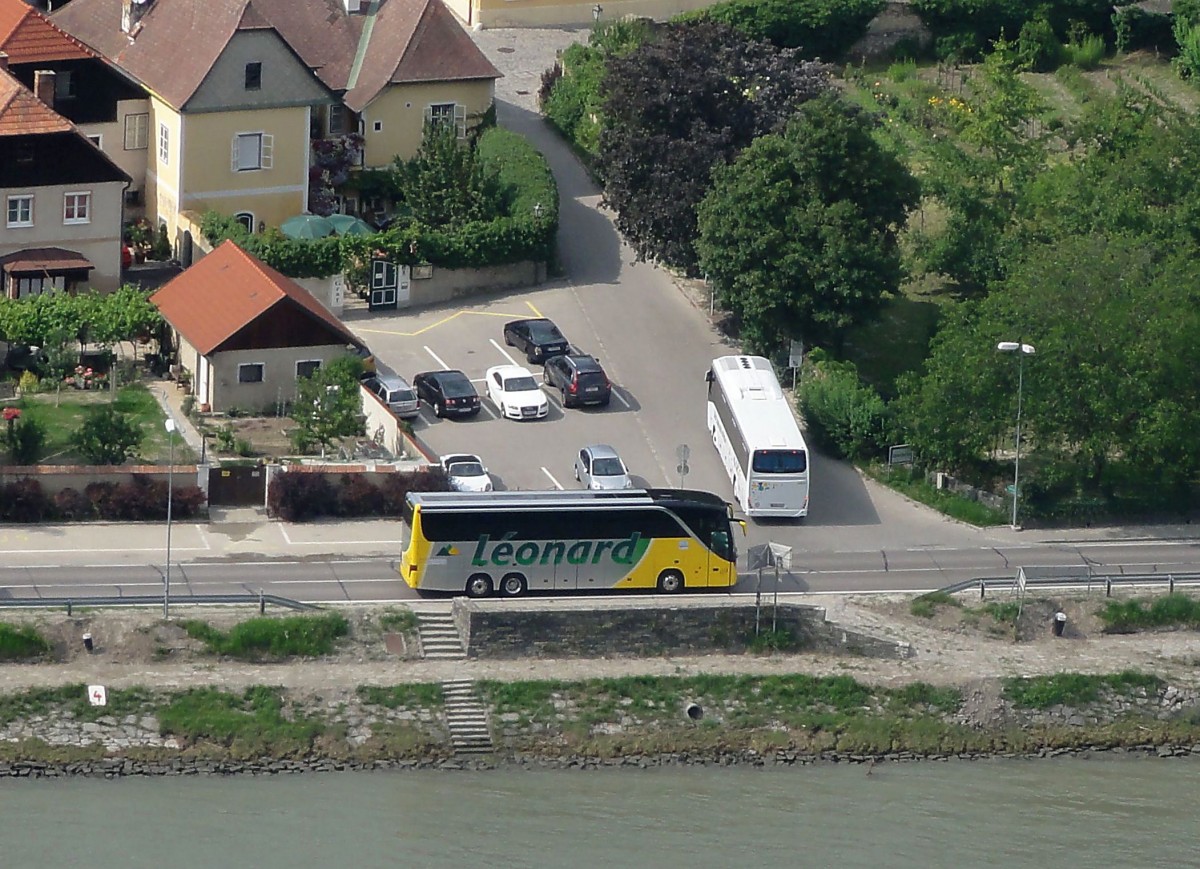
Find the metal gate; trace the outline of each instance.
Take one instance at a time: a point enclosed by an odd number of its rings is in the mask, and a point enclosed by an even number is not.
[[[265,490],[266,474],[263,465],[231,465],[209,468],[209,494],[208,501],[211,506],[261,506],[265,504]]]

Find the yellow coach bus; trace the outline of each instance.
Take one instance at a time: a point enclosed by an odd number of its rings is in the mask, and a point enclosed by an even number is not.
[[[454,592],[480,598],[490,596],[517,597],[531,590],[556,592],[651,589],[670,594],[687,589],[728,589],[738,582],[731,506],[716,495],[693,490],[640,490],[461,493],[454,492],[410,493],[406,502],[401,576],[411,587],[424,591]]]

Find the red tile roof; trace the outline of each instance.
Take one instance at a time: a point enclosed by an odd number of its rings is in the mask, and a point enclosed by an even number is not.
[[[11,136],[70,132],[75,130],[74,125],[47,106],[7,71],[0,70],[0,136]]]
[[[7,53],[11,64],[81,59],[96,57],[95,53],[49,21],[47,17],[22,0],[0,0],[0,50]]]
[[[337,338],[337,343],[345,342],[360,347],[364,344],[309,293],[293,281],[243,250],[231,240],[227,240],[209,254],[169,282],[150,298],[165,318],[200,354],[209,355],[247,325],[265,315],[277,305],[298,305],[315,319],[322,321]]]

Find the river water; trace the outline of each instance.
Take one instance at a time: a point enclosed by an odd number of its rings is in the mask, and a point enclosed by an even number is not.
[[[1200,866],[1199,763],[1189,759],[1070,760],[892,763],[874,767],[834,765],[784,769],[694,768],[594,771],[391,772],[293,775],[272,777],[28,780],[0,782],[0,866],[17,868],[123,869],[175,867],[322,867],[605,867],[868,867],[872,869],[1057,866],[1152,867]]]

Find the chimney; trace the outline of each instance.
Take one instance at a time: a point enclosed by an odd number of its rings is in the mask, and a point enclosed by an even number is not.
[[[55,102],[56,72],[49,70],[36,70],[34,76],[34,92],[38,99],[53,110]]]
[[[8,66],[9,56],[6,52],[0,50],[0,70],[4,71],[8,71]]]
[[[122,30],[128,35],[135,36],[139,27],[139,23],[152,4],[154,0],[122,0]]]

